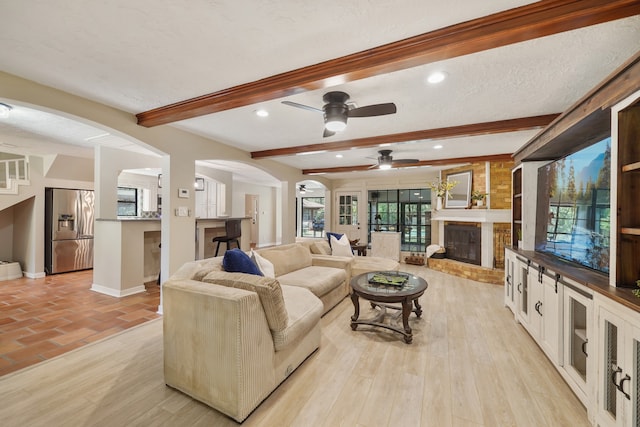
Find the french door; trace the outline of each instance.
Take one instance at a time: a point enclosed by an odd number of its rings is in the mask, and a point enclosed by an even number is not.
[[[334,217],[336,218],[335,232],[338,233],[346,234],[350,240],[358,239],[362,240],[359,213],[360,215],[359,203],[361,196],[360,192],[336,192],[336,201],[335,206],[336,212]]]

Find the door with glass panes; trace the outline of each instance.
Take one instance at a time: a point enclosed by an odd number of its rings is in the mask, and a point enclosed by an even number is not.
[[[362,241],[359,213],[360,213],[359,204],[360,198],[360,192],[337,192],[335,206],[336,212],[335,216],[336,220],[335,230],[326,230],[329,231],[333,231],[337,233],[346,234],[350,240],[360,239]]]

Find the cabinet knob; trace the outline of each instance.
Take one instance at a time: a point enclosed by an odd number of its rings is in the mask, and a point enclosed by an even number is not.
[[[588,352],[587,354],[586,348],[588,341],[589,340],[587,340],[583,342],[581,348],[583,353],[587,358],[588,356]]]

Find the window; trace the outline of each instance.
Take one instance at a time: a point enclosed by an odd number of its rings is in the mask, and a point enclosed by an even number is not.
[[[301,233],[302,237],[319,237],[323,236],[324,228],[324,197],[302,197],[302,226]]]
[[[138,209],[138,191],[136,188],[122,187],[117,187],[117,216],[137,216]]]
[[[431,189],[404,189],[402,190],[371,190],[368,194],[369,211],[368,216],[368,222],[369,242],[371,231],[401,231],[401,250],[411,252],[425,252],[427,247],[431,242]]]

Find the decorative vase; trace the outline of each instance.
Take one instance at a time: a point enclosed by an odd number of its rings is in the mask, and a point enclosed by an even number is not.
[[[443,207],[442,202],[442,197],[437,197],[436,206],[436,210],[442,210]]]

